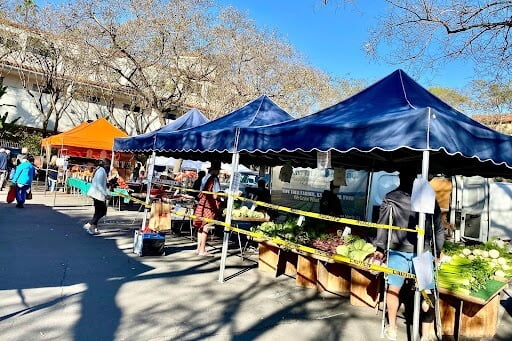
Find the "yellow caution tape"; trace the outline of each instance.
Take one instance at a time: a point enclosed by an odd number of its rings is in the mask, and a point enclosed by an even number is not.
[[[434,306],[427,293],[426,290],[422,290],[420,291],[425,301],[429,306],[429,307],[434,308]]]
[[[319,219],[324,220],[352,225],[375,228],[397,230],[411,232],[416,232],[421,233],[422,229],[417,228],[415,229],[404,228],[390,225],[373,223],[371,222],[361,221],[353,219],[337,217],[316,213],[305,211],[287,207],[266,203],[261,201],[257,201],[245,198],[238,196],[234,197],[239,200],[244,200],[252,203],[256,205],[273,209],[287,212],[295,214]]]
[[[235,195],[233,199],[240,200],[252,203],[256,205],[272,209],[309,217],[334,222],[365,227],[403,231],[417,233],[424,236],[424,229],[417,227],[414,229],[406,228],[383,224],[380,224],[369,222],[346,218],[337,217],[316,213],[296,209],[255,200],[253,200],[243,197]],[[174,189],[179,189],[184,191],[197,192],[208,194],[212,194],[220,196],[227,196],[226,193],[211,192],[194,190],[180,187],[171,187]]]
[[[294,249],[314,255],[320,256],[334,260],[332,261],[355,265],[363,269],[401,276],[405,278],[416,279],[414,274],[390,268],[382,265],[372,264],[336,254],[332,254],[306,246],[277,238],[270,237],[260,232],[249,231],[232,226],[224,222],[208,218],[200,217],[182,212],[171,210],[171,213],[180,216],[203,221],[221,226],[223,226],[232,231],[256,238],[266,240],[276,244],[284,246],[286,248]],[[152,207],[143,201],[121,193],[117,195],[124,197],[141,204],[148,208]]]

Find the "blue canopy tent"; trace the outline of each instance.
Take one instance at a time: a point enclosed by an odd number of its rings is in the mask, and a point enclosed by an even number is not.
[[[297,165],[316,167],[316,151],[331,151],[333,165],[372,170],[395,170],[403,166],[421,165],[422,151],[430,151],[430,172],[435,173],[492,176],[512,176],[512,137],[501,134],[475,121],[451,107],[430,93],[401,70],[397,70],[388,76],[348,99],[306,117],[265,127],[240,129],[237,149],[240,153],[240,160],[245,163],[264,163],[274,165],[289,161]]]
[[[248,103],[242,107],[228,114],[200,126],[190,129],[168,133],[164,132],[160,132],[156,134],[155,149],[159,155],[169,155],[186,159],[192,159],[205,161],[213,158],[212,153],[221,153],[220,158],[225,162],[230,162],[231,158],[231,153],[235,152],[235,137],[236,129],[242,127],[257,127],[287,121],[294,118],[273,102],[268,96],[263,95]]]
[[[183,115],[174,121],[154,131],[133,137],[123,138],[116,138],[114,142],[114,151],[133,152],[149,152],[153,151],[154,143],[156,134],[162,132],[170,132],[183,130],[199,126],[210,121],[197,109],[193,108]]]
[[[512,137],[501,134],[475,121],[454,109],[427,91],[401,70],[397,70],[383,79],[348,99],[307,117],[287,122],[259,128],[243,128],[238,131],[236,151],[242,163],[264,162],[268,164],[281,164],[287,161],[297,165],[315,167],[317,151],[331,152],[331,165],[372,170],[396,170],[405,167],[421,172],[423,180],[427,180],[429,172],[436,173],[512,177]],[[413,335],[415,339],[419,334],[420,293],[416,290],[414,302]],[[418,232],[417,254],[423,253],[424,235]],[[420,213],[419,228],[425,230],[425,213]]]
[[[224,116],[196,128],[170,133],[157,133],[154,149],[160,154],[187,159],[192,159],[204,161],[216,159],[226,162],[231,161],[233,174],[239,171],[238,153],[236,153],[236,136],[240,127],[258,127],[294,119],[276,104],[265,94],[238,109]],[[219,281],[223,283],[229,233],[226,229],[224,236]],[[226,223],[230,224],[233,205],[233,198],[232,193],[238,184],[233,183],[236,176],[232,176],[230,185],[226,217]]]

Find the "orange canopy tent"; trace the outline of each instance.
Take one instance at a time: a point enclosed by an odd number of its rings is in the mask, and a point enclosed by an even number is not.
[[[90,123],[85,122],[74,128],[66,132],[43,139],[41,143],[44,148],[55,148],[61,150],[61,154],[71,156],[96,159],[111,158],[114,139],[120,137],[127,137],[128,135],[113,125],[103,118]],[[128,160],[132,157],[127,154],[116,154],[116,160]]]

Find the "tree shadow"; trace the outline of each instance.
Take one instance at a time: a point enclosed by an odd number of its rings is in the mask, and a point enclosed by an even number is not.
[[[137,257],[131,255],[132,228],[106,224],[102,235],[95,237],[88,236],[80,226],[90,215],[80,210],[66,209],[64,214],[43,205],[28,205],[24,211],[5,204],[0,204],[0,226],[10,226],[13,232],[0,234],[1,253],[10,257],[0,257],[0,290],[14,290],[18,297],[14,304],[3,308],[7,313],[0,317],[0,327],[14,318],[39,312],[49,308],[63,306],[74,299],[79,300],[80,311],[77,320],[72,324],[71,331],[73,340],[155,339],[198,340],[214,337],[230,340],[262,339],[280,337],[287,338],[339,340],[347,338],[360,339],[377,339],[380,331],[380,318],[367,308],[353,308],[345,297],[320,295],[316,290],[297,287],[294,280],[284,276],[273,278],[256,270],[255,262],[229,256],[226,266],[226,281],[222,284],[217,281],[220,258],[219,250],[215,249],[216,258],[202,258],[194,255],[195,243],[186,237],[168,236],[165,257]],[[44,287],[53,290],[51,298],[35,303],[24,290]],[[238,243],[233,243],[228,252],[232,255],[238,255]],[[30,337],[29,331],[19,331],[23,336]],[[510,315],[510,297],[505,311]]]

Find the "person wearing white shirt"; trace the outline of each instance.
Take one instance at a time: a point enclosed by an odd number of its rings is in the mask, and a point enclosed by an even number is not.
[[[93,173],[91,186],[87,193],[94,201],[94,214],[91,220],[82,227],[91,235],[96,235],[100,233],[97,225],[99,220],[107,214],[107,206],[106,202],[110,197],[107,187],[107,172],[106,168],[110,166],[110,160],[106,159],[100,161],[99,165]]]

